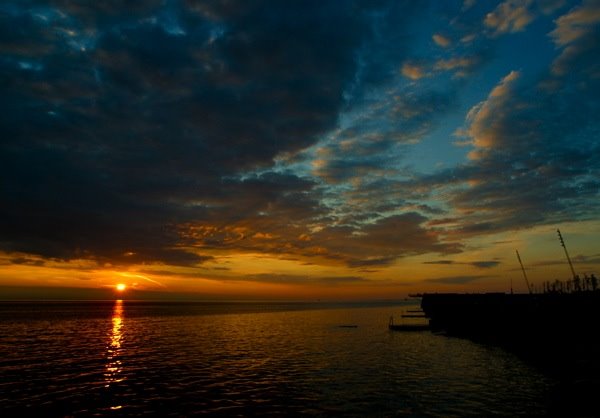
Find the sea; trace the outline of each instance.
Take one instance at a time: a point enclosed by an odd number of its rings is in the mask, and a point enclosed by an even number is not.
[[[500,348],[429,332],[388,331],[389,316],[394,315],[398,324],[402,312],[417,309],[418,301],[354,303],[296,302],[149,302],[116,300],[96,302],[20,302],[0,303],[0,416],[97,417],[279,416],[416,417],[515,416],[545,416],[551,414],[555,402],[557,381],[511,353]]]

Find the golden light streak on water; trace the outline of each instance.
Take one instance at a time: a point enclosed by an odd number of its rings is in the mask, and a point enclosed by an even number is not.
[[[122,360],[121,362],[124,325],[123,316],[123,301],[119,299],[115,301],[112,318],[112,327],[107,347],[106,357],[107,361],[104,374],[105,382],[105,387],[109,388],[111,384],[121,382],[125,379],[122,375],[123,369]]]

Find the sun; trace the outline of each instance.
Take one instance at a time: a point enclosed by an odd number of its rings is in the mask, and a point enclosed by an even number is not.
[[[115,287],[117,291],[122,292],[126,290],[127,286],[123,283],[118,283]]]

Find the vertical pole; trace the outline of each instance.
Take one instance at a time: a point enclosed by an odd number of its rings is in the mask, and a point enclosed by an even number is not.
[[[563,238],[559,229],[557,229],[557,231],[559,238],[561,244],[564,249],[565,254],[569,264],[572,274],[573,278],[577,277],[569,255],[565,244]]]
[[[518,250],[516,250],[516,254],[522,270],[525,280],[529,293],[532,294],[532,290],[527,277],[526,272],[523,265],[522,261],[519,254]]]

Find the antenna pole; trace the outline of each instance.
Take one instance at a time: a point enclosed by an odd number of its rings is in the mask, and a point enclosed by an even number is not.
[[[557,229],[558,236],[562,247],[563,247],[564,251],[570,267],[573,277],[574,279],[576,276],[576,274],[572,263],[565,244],[563,238],[559,229]]]
[[[532,294],[532,290],[527,277],[526,272],[523,265],[522,261],[519,254],[518,250],[516,250],[516,254],[522,270],[525,280],[529,293]]]

